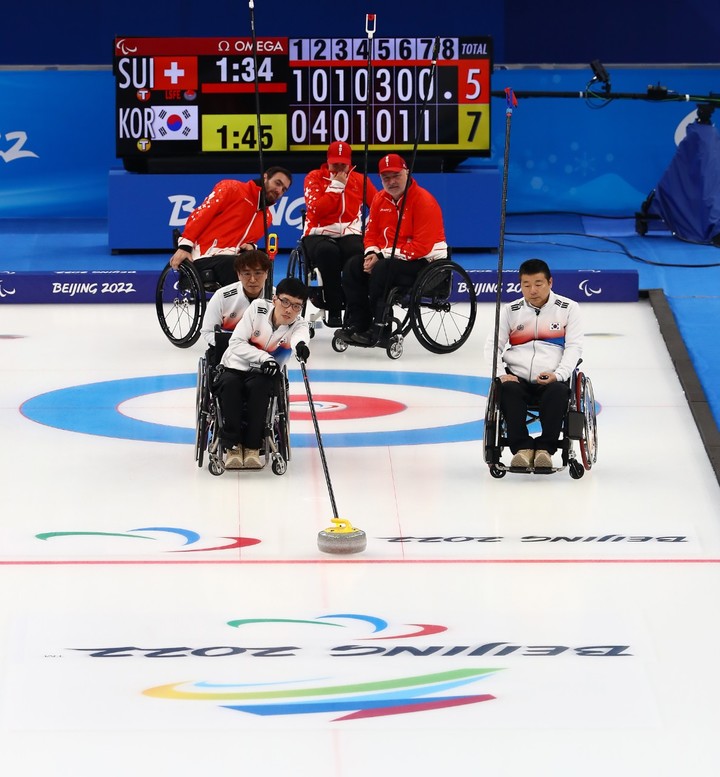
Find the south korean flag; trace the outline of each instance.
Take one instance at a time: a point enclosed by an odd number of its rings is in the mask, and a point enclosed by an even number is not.
[[[153,116],[152,127],[155,141],[172,140],[198,140],[198,110],[197,106],[153,106]]]

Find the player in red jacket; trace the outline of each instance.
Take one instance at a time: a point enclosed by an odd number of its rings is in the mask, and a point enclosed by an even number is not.
[[[365,345],[377,343],[388,332],[383,331],[383,316],[387,292],[395,286],[411,286],[420,271],[434,260],[446,257],[448,252],[440,206],[434,197],[409,177],[410,173],[404,160],[398,154],[388,154],[380,159],[379,170],[383,188],[374,198],[371,205],[368,224],[364,239],[364,252],[350,259],[345,266],[342,283],[347,305],[347,313],[344,328],[336,332],[337,336]],[[399,214],[402,209],[402,217],[397,238]]]
[[[341,274],[344,264],[353,256],[363,252],[362,232],[364,204],[369,205],[377,191],[373,183],[352,168],[352,149],[345,141],[335,141],[327,148],[327,162],[305,176],[304,193],[306,212],[303,246],[310,264],[318,269],[322,278],[323,290],[323,299],[314,301],[327,310],[326,322],[329,327],[338,327],[342,324],[341,315],[344,301],[341,284]]]
[[[265,207],[266,223],[263,222],[263,192],[265,206],[271,206],[286,193],[292,183],[292,174],[284,168],[271,166],[264,174],[262,180],[244,182],[231,179],[220,180],[207,197],[189,216],[176,250],[169,263],[176,268],[186,259],[196,262],[196,268],[204,279],[209,271],[221,286],[236,282],[237,278],[234,268],[234,258],[239,252],[256,249],[258,242],[272,223],[272,213]]]

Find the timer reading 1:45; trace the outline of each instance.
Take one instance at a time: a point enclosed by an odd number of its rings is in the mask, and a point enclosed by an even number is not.
[[[206,115],[202,117],[202,151],[243,152],[262,150],[272,150],[276,151],[287,150],[287,121],[285,116],[281,114],[261,115],[259,133],[256,115]]]

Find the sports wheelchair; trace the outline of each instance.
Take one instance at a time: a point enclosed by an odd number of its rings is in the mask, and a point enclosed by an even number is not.
[[[195,459],[199,468],[203,466],[205,451],[208,456],[208,469],[213,475],[220,476],[226,471],[224,465],[226,450],[222,444],[221,435],[223,420],[219,399],[214,390],[214,385],[221,369],[220,361],[230,339],[230,333],[220,331],[218,326],[215,335],[215,345],[209,347],[198,363],[196,394],[196,418]],[[266,465],[270,460],[272,471],[277,475],[284,475],[291,457],[289,426],[289,384],[286,365],[284,365],[275,379],[274,389],[266,410],[264,436],[260,451]]]
[[[411,330],[419,342],[425,349],[438,354],[451,353],[460,348],[470,336],[476,319],[477,301],[474,285],[465,269],[448,257],[434,261],[420,271],[411,287],[399,286],[391,288],[386,301],[382,324],[390,329],[387,335],[374,344],[366,345],[344,338],[336,333],[332,341],[332,348],[337,352],[344,352],[349,346],[362,347],[384,347],[389,358],[398,359],[403,354],[403,340]]]
[[[562,466],[548,469],[539,469],[508,466],[501,461],[503,448],[507,447],[506,424],[500,408],[499,395],[499,379],[494,379],[491,383],[487,399],[484,427],[484,459],[493,478],[503,478],[507,472],[549,474],[563,470],[567,467],[570,475],[574,479],[579,479],[596,463],[598,447],[595,400],[591,380],[577,366],[569,381],[570,395],[558,449],[562,456]],[[540,416],[537,407],[531,406],[528,410],[528,424],[538,421]],[[581,461],[577,459],[573,445],[576,441],[580,443],[580,451]]]

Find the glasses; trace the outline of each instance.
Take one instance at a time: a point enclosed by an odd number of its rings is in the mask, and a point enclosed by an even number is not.
[[[263,270],[258,270],[252,271],[248,270],[244,270],[239,273],[240,277],[245,279],[256,278],[261,278],[267,274],[267,272]]]
[[[283,308],[287,309],[290,308],[296,312],[300,312],[303,307],[303,303],[292,303],[289,299],[282,297],[277,297]]]

